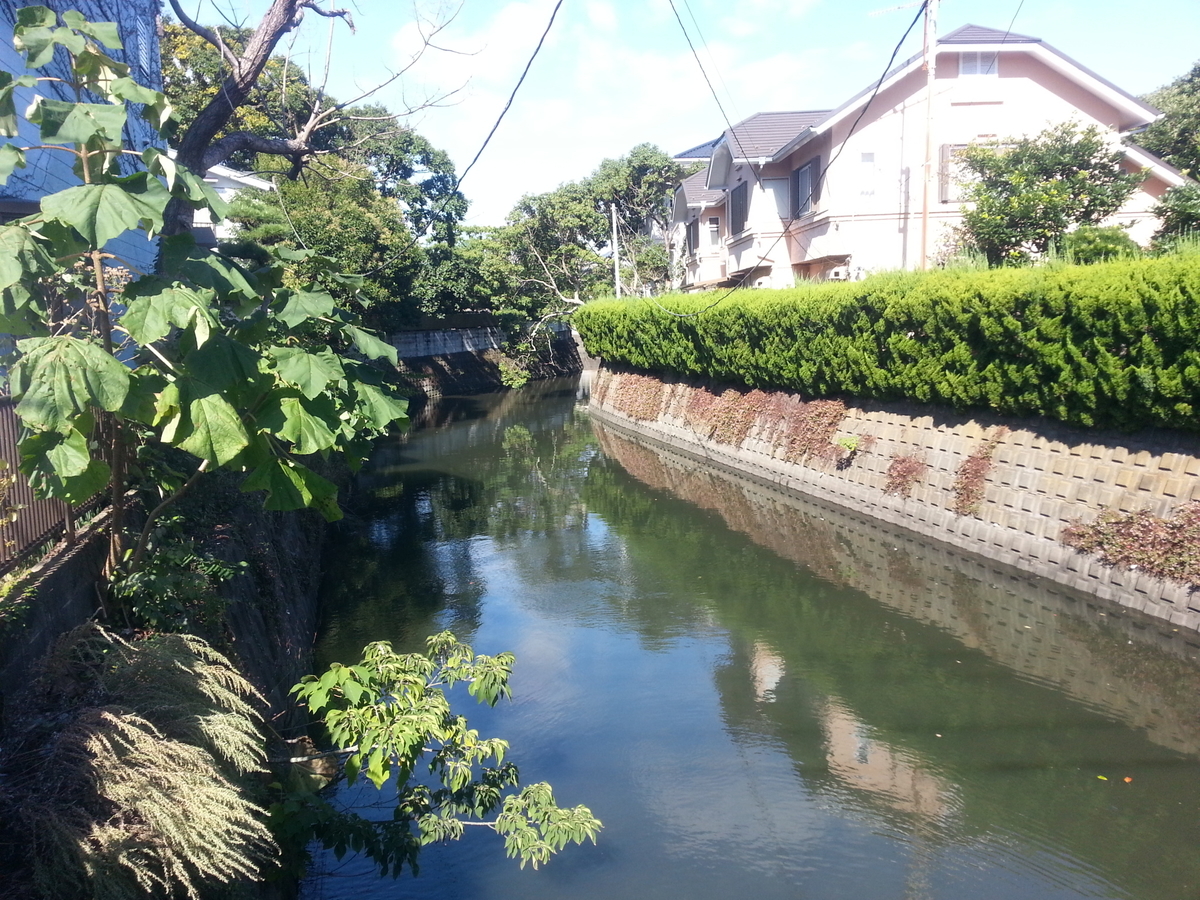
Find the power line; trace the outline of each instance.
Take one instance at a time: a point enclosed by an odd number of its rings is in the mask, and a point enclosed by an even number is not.
[[[727,97],[731,102],[731,106],[734,110],[735,114],[739,114],[736,108],[736,100],[733,94],[716,64],[716,59],[711,50],[707,45],[707,42],[697,18],[688,0],[683,0],[684,5],[695,28],[696,33],[700,40],[701,46],[709,56],[717,79],[722,85]]]
[[[1002,39],[1001,44],[1006,43],[1011,33],[1016,20],[1023,7],[1025,0],[1020,0],[1007,29],[1003,39]]]
[[[510,108],[534,61],[539,53],[561,7],[564,0],[558,0],[552,12],[548,23],[509,98],[504,107],[475,156],[458,178],[455,185],[455,193],[467,174],[476,163],[488,145],[504,117]]]
[[[738,148],[741,158],[748,159],[739,138],[720,99],[717,94],[692,41],[673,0],[669,0],[671,8],[688,45],[706,83]],[[750,169],[761,188],[761,178],[751,162]]]
[[[797,203],[795,211],[770,246],[759,257],[759,265],[765,261],[800,215],[798,210],[807,206],[819,189],[829,169],[840,156],[882,87],[903,45],[926,10],[928,0],[923,0],[914,18],[896,45],[881,75],[875,84],[868,98],[836,152],[820,171],[803,203]],[[748,270],[734,286],[707,306],[697,311],[689,313],[681,313],[668,309],[653,298],[647,298],[663,311],[680,318],[689,318],[696,317],[712,309],[743,286],[750,273],[760,266],[756,265]]]
[[[434,225],[450,200],[459,194],[460,187],[467,174],[480,158],[512,105],[518,92],[543,46],[564,0],[558,0],[547,24],[532,54],[526,64],[503,109],[492,126],[483,142],[471,161],[456,179],[452,188],[443,197],[438,206],[429,212],[428,224],[422,234]],[[361,274],[372,275],[394,263],[416,246],[420,236],[414,233],[410,242],[391,258],[374,269]]]

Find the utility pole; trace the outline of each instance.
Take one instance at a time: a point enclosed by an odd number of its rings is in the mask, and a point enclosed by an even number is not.
[[[610,205],[612,236],[612,251],[614,274],[615,293],[617,298],[621,297],[620,261],[619,254],[617,219],[617,214],[615,202],[611,202]]]
[[[937,49],[937,13],[939,0],[926,0],[924,30],[923,68],[926,73],[926,108],[925,155],[923,177],[923,191],[922,222],[920,248],[920,269],[928,269],[929,253],[930,214],[932,199],[933,165],[933,133],[935,72]]]

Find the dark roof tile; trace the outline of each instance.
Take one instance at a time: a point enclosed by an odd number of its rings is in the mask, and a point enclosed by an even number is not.
[[[693,160],[710,159],[713,151],[720,139],[719,137],[674,155],[674,160]]]
[[[939,38],[938,44],[970,44],[974,43],[987,44],[1014,43],[1042,43],[1040,38],[1023,35],[971,24],[967,24]]]
[[[732,131],[727,131],[724,136],[735,158],[746,159],[770,158],[805,129],[821,121],[829,114],[829,110],[806,111],[766,112],[756,114],[734,125]]]

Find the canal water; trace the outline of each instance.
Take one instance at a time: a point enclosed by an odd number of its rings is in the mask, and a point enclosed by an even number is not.
[[[355,507],[330,550],[320,662],[355,662],[364,643],[382,638],[418,650],[425,635],[449,628],[481,652],[515,651],[514,699],[489,710],[460,698],[474,728],[509,741],[525,782],[550,781],[562,805],[587,804],[605,824],[597,846],[570,847],[539,871],[518,868],[487,829],[470,829],[462,842],[425,849],[420,876],[380,880],[366,861],[319,853],[305,898],[471,900],[498,898],[735,898],[1015,900],[1086,897],[1177,900],[1200,894],[1200,640],[918,539],[867,520],[794,498],[642,445],[591,422],[574,382],[550,382],[520,392],[447,401],[431,413],[427,427],[382,448],[356,485]],[[341,788],[335,801],[378,813],[380,798],[372,788]]]

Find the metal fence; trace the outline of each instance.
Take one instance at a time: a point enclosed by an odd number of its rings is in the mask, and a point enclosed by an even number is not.
[[[20,474],[17,444],[20,434],[20,424],[15,412],[15,402],[9,396],[0,396],[0,456],[7,465],[0,473],[0,482],[3,486],[0,496],[4,510],[15,510],[15,518],[5,517],[0,526],[0,576],[26,562],[35,559],[41,550],[64,536],[73,541],[76,523],[99,507],[106,499],[102,493],[74,509],[62,500],[36,499],[24,475]]]

